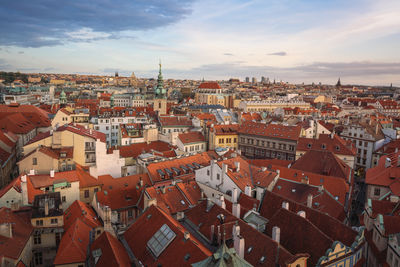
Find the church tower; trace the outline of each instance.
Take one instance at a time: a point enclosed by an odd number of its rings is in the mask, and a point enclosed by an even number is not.
[[[167,103],[166,90],[164,87],[162,72],[161,67],[161,61],[159,64],[159,73],[157,81],[157,85],[155,89],[155,95],[153,109],[160,115],[167,114]]]

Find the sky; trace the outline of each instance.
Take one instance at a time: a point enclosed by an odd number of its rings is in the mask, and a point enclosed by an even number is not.
[[[296,83],[321,83],[335,84],[339,76],[343,84],[393,85],[400,86],[400,0],[262,0],[255,1],[225,0],[214,1],[204,0],[70,0],[66,1],[52,0],[15,0],[3,2],[0,8],[0,70],[25,72],[72,73],[110,75],[117,71],[122,75],[130,75],[133,71],[136,76],[146,78],[157,77],[159,59],[163,66],[164,78],[217,80],[235,78],[255,77],[259,80],[263,76],[273,79]]]

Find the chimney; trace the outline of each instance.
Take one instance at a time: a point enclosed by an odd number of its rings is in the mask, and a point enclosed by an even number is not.
[[[190,233],[187,231],[185,231],[184,234],[184,239],[187,240],[190,238]]]
[[[164,186],[160,188],[162,189],[161,190],[164,195],[166,192],[166,187]]]
[[[379,132],[379,125],[377,122],[375,129],[375,134],[378,134]]]
[[[251,197],[251,187],[248,185],[246,185],[245,188],[245,194]]]
[[[238,199],[238,192],[237,188],[233,188],[232,193],[232,200],[231,198],[232,203],[237,203]]]
[[[55,172],[54,170],[50,170],[50,177],[53,178],[54,178]]]
[[[207,211],[209,211],[213,205],[213,203],[211,199],[209,198],[207,198]]]
[[[45,199],[44,206],[45,216],[48,216],[49,214],[49,201],[47,197]]]
[[[308,176],[304,176],[301,178],[301,182],[304,184],[309,184],[309,180]]]
[[[272,239],[278,243],[280,243],[280,228],[278,226],[274,226],[272,229]]]
[[[222,165],[222,173],[223,171],[222,175],[225,175],[226,174],[228,169],[228,165],[224,163]]]
[[[226,207],[225,201],[224,200],[224,196],[220,196],[219,199],[221,208],[225,209]]]
[[[110,233],[115,236],[115,233],[111,223],[112,213],[111,209],[107,206],[105,206],[104,209],[104,231],[106,231]]]
[[[267,169],[267,167],[261,167],[261,169],[264,173]]]
[[[313,195],[311,194],[310,193],[307,197],[307,207],[312,208],[313,200]]]
[[[140,187],[143,187],[143,181],[141,177],[139,180]]]
[[[304,211],[301,211],[297,212],[297,216],[298,215],[301,217],[306,218],[306,212]]]
[[[9,223],[6,223],[0,224],[0,235],[5,236],[3,237],[11,238],[13,237],[12,224],[12,223],[7,222]]]
[[[93,130],[91,129],[89,129],[89,134],[93,134]]]
[[[285,201],[283,201],[282,204],[282,208],[289,210],[289,203]]]
[[[22,205],[24,206],[28,205],[28,199],[27,182],[27,177],[26,175],[22,175],[21,178],[21,183],[22,199]]]
[[[234,237],[234,247],[237,254],[237,255],[243,259],[244,257],[244,253],[245,241],[243,237],[237,235],[237,236]]]
[[[35,170],[33,169],[32,168],[29,172],[29,174],[30,176],[35,175]]]
[[[213,225],[211,225],[210,234],[210,242],[213,243],[215,231],[215,226]]]
[[[237,203],[233,203],[232,206],[232,213],[235,217],[240,218],[240,204]]]
[[[179,221],[182,221],[184,218],[185,217],[184,212],[177,212],[177,218],[175,218]]]
[[[240,162],[238,161],[236,161],[234,162],[236,171],[237,172],[241,171],[240,170]]]

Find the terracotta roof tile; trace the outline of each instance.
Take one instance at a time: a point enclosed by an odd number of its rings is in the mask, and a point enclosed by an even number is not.
[[[205,139],[202,133],[198,132],[189,132],[185,133],[182,133],[178,135],[179,140],[185,145],[187,144],[194,143],[198,143],[205,142]]]
[[[129,257],[125,249],[118,239],[106,231],[105,231],[91,244],[91,250],[92,252],[98,249],[101,249],[101,255],[96,264],[96,267],[105,267],[114,266],[129,267],[131,266]]]
[[[203,89],[221,89],[220,85],[216,82],[204,82],[200,84],[198,88]]]
[[[166,266],[188,266],[193,263],[200,261],[213,254],[195,238],[191,236],[187,240],[184,238],[185,228],[174,219],[158,208],[152,205],[143,213],[136,220],[123,235],[133,253],[138,259],[143,264],[147,266],[155,266],[159,264]],[[168,226],[176,236],[162,252],[157,258],[151,251],[146,244],[152,237],[165,223]],[[185,258],[188,254],[190,257]]]
[[[25,247],[30,239],[33,229],[32,225],[30,221],[30,211],[25,211],[23,212],[19,211],[15,212],[8,208],[2,207],[0,210],[0,224],[4,224],[11,223],[12,231],[12,238],[10,238],[0,235],[0,257],[5,257],[10,258],[15,260],[19,258]]]
[[[279,124],[269,124],[250,122],[244,122],[239,128],[239,134],[244,134],[260,136],[266,136],[272,138],[282,139],[295,140],[297,141],[299,139],[301,128],[301,126],[287,126]]]

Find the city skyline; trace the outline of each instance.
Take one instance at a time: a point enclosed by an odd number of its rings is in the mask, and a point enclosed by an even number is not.
[[[216,3],[209,1],[149,1],[145,3],[122,1],[90,1],[83,4],[71,0],[59,9],[55,3],[43,0],[31,4],[16,2],[5,3],[0,11],[2,15],[0,21],[3,26],[3,34],[0,38],[0,69],[7,71],[62,73],[113,74],[116,70],[124,76],[133,72],[139,77],[156,77],[158,60],[162,60],[166,78],[207,80],[266,76],[272,79],[298,83],[320,82],[334,84],[340,76],[344,84],[400,85],[400,56],[396,50],[400,43],[400,19],[396,14],[400,9],[400,2],[391,0],[381,1],[356,0],[349,3],[345,1],[222,1]]]

